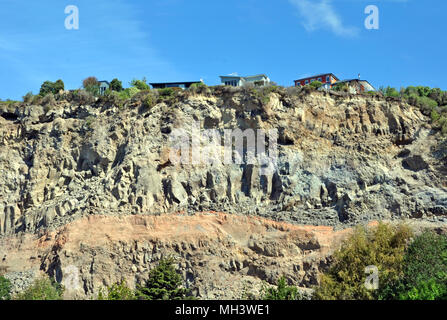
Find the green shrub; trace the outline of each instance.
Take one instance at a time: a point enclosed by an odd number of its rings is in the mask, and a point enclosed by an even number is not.
[[[150,86],[146,83],[146,79],[144,77],[142,80],[134,79],[130,82],[130,85],[133,87],[137,88],[139,90],[150,90]]]
[[[373,265],[377,267],[379,272],[379,289],[398,278],[401,272],[404,255],[405,246],[411,236],[411,232],[409,228],[403,225],[396,227],[381,223],[375,228],[367,229],[363,227],[357,227],[352,235],[343,243],[341,247],[334,255],[334,262],[326,274],[322,274],[320,286],[315,291],[314,296],[316,299],[331,300],[348,300],[353,299],[366,300],[378,298],[378,290],[368,290],[365,286],[366,275],[364,270],[368,266]]]
[[[414,285],[424,281],[428,281],[432,279],[436,279],[440,281],[447,281],[447,237],[431,232],[427,231],[416,237],[409,247],[404,261],[405,265],[404,272],[407,283]]]
[[[164,88],[156,90],[158,91],[158,102],[164,102],[168,104],[169,105],[175,103],[177,100],[177,96],[176,91],[179,89],[173,88]]]
[[[263,291],[262,298],[264,300],[301,300],[301,296],[299,295],[297,287],[293,286],[288,286],[286,283],[286,279],[282,276],[278,281],[277,287],[275,288],[265,288],[265,287],[261,290]]]
[[[432,110],[432,111],[430,115],[431,120],[433,123],[438,121],[440,119],[440,115],[436,110]]]
[[[173,96],[175,92],[173,88],[161,88],[163,89],[158,89],[159,95],[163,97],[168,97]]]
[[[62,286],[57,283],[53,280],[48,278],[40,278],[35,280],[33,284],[23,292],[17,295],[14,299],[17,300],[62,300],[64,290]]]
[[[64,82],[60,79],[55,82],[47,81],[46,81],[42,84],[40,90],[39,95],[43,97],[44,96],[50,93],[51,93],[54,95],[58,94],[60,90],[64,90]]]
[[[400,93],[393,87],[387,86],[386,88],[382,87],[379,88],[379,91],[386,97],[396,97],[394,98],[400,97]]]
[[[182,287],[182,277],[176,272],[173,259],[169,258],[160,260],[158,266],[150,271],[149,277],[144,286],[138,285],[136,295],[140,300],[168,300],[185,299],[189,293],[187,289]]]
[[[135,300],[136,298],[135,293],[128,287],[126,282],[123,279],[121,282],[113,284],[113,285],[108,287],[107,290],[107,294],[104,294],[101,289],[98,296],[98,300]]]
[[[315,88],[313,89],[318,89],[322,87],[323,83],[319,81],[314,81],[310,83],[310,87]]]
[[[444,283],[440,283],[434,279],[429,280],[420,282],[416,285],[405,291],[399,294],[399,300],[438,300],[443,299],[441,300],[447,299],[447,285]]]
[[[123,90],[118,93],[120,98],[120,99],[125,100],[132,98],[135,94],[139,93],[141,91],[137,88],[135,87],[131,87]]]
[[[123,90],[122,83],[121,81],[120,81],[116,78],[112,80],[110,84],[110,89],[111,91],[115,91],[119,92]]]
[[[0,300],[10,300],[11,298],[11,282],[3,276],[0,276]]]
[[[445,294],[445,287],[447,284],[447,237],[439,235],[432,232],[426,231],[415,238],[408,248],[404,257],[401,277],[393,282],[387,285],[380,294],[381,299],[441,299]]]
[[[436,101],[433,100],[427,97],[417,97],[416,100],[416,104],[421,110],[424,114],[429,115],[430,115],[433,110],[438,106]]]

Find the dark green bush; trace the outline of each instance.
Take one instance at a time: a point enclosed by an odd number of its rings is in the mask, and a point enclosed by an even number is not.
[[[432,279],[436,279],[440,281],[447,281],[447,237],[430,232],[425,232],[415,238],[415,239],[408,248],[404,261],[405,267],[404,269],[405,279],[407,283],[414,285],[424,281],[428,281]]]
[[[55,82],[47,81],[46,81],[42,84],[40,90],[39,95],[43,97],[49,93],[51,93],[54,95],[58,94],[60,92],[58,91],[64,90],[64,82],[60,79]]]
[[[383,299],[440,299],[444,298],[446,294],[447,276],[447,237],[436,234],[432,232],[426,231],[415,238],[408,248],[404,257],[402,272],[401,276],[393,282],[388,284],[382,291],[379,296]]]
[[[112,80],[110,84],[110,90],[119,92],[123,90],[122,83],[121,81],[116,78]]]
[[[189,293],[187,289],[182,287],[182,279],[175,269],[173,259],[169,258],[160,260],[158,266],[150,271],[149,277],[144,286],[138,285],[136,295],[138,299],[147,300],[168,300],[185,299]]]

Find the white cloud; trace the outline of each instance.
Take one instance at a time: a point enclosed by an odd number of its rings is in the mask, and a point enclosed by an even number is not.
[[[342,20],[333,7],[331,0],[289,0],[290,3],[296,7],[304,20],[303,25],[307,31],[314,31],[320,29],[329,29],[338,36],[347,36],[349,37],[356,36],[359,32],[358,28],[346,26],[343,24]]]

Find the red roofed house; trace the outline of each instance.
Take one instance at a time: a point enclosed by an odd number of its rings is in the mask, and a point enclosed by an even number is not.
[[[323,87],[329,89],[331,88],[333,84],[339,81],[338,77],[331,73],[326,73],[328,74],[321,74],[310,77],[300,79],[293,81],[295,82],[295,86],[304,86],[311,83],[312,82],[317,81],[321,81],[319,82],[323,83]]]

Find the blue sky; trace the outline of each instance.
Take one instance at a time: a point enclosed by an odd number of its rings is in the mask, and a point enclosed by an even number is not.
[[[131,0],[44,0],[38,1],[0,0],[0,99],[19,99],[28,92],[38,93],[41,83],[47,80],[63,79],[67,89],[80,88],[83,79],[89,76],[110,80],[117,76],[126,87],[131,79],[146,77],[149,82],[203,80],[210,85],[219,84],[219,76],[236,72],[241,75],[265,73],[280,85],[291,86],[294,79],[313,74],[331,72],[344,79],[357,77],[358,73],[377,87],[387,85],[398,87],[412,85],[424,85],[446,89],[446,57],[447,2],[443,0],[272,0],[268,1],[258,0]],[[379,9],[379,30],[368,30],[364,27],[365,7],[374,3]],[[76,5],[79,9],[79,30],[66,30],[63,24],[67,16],[64,12],[66,5]]]

